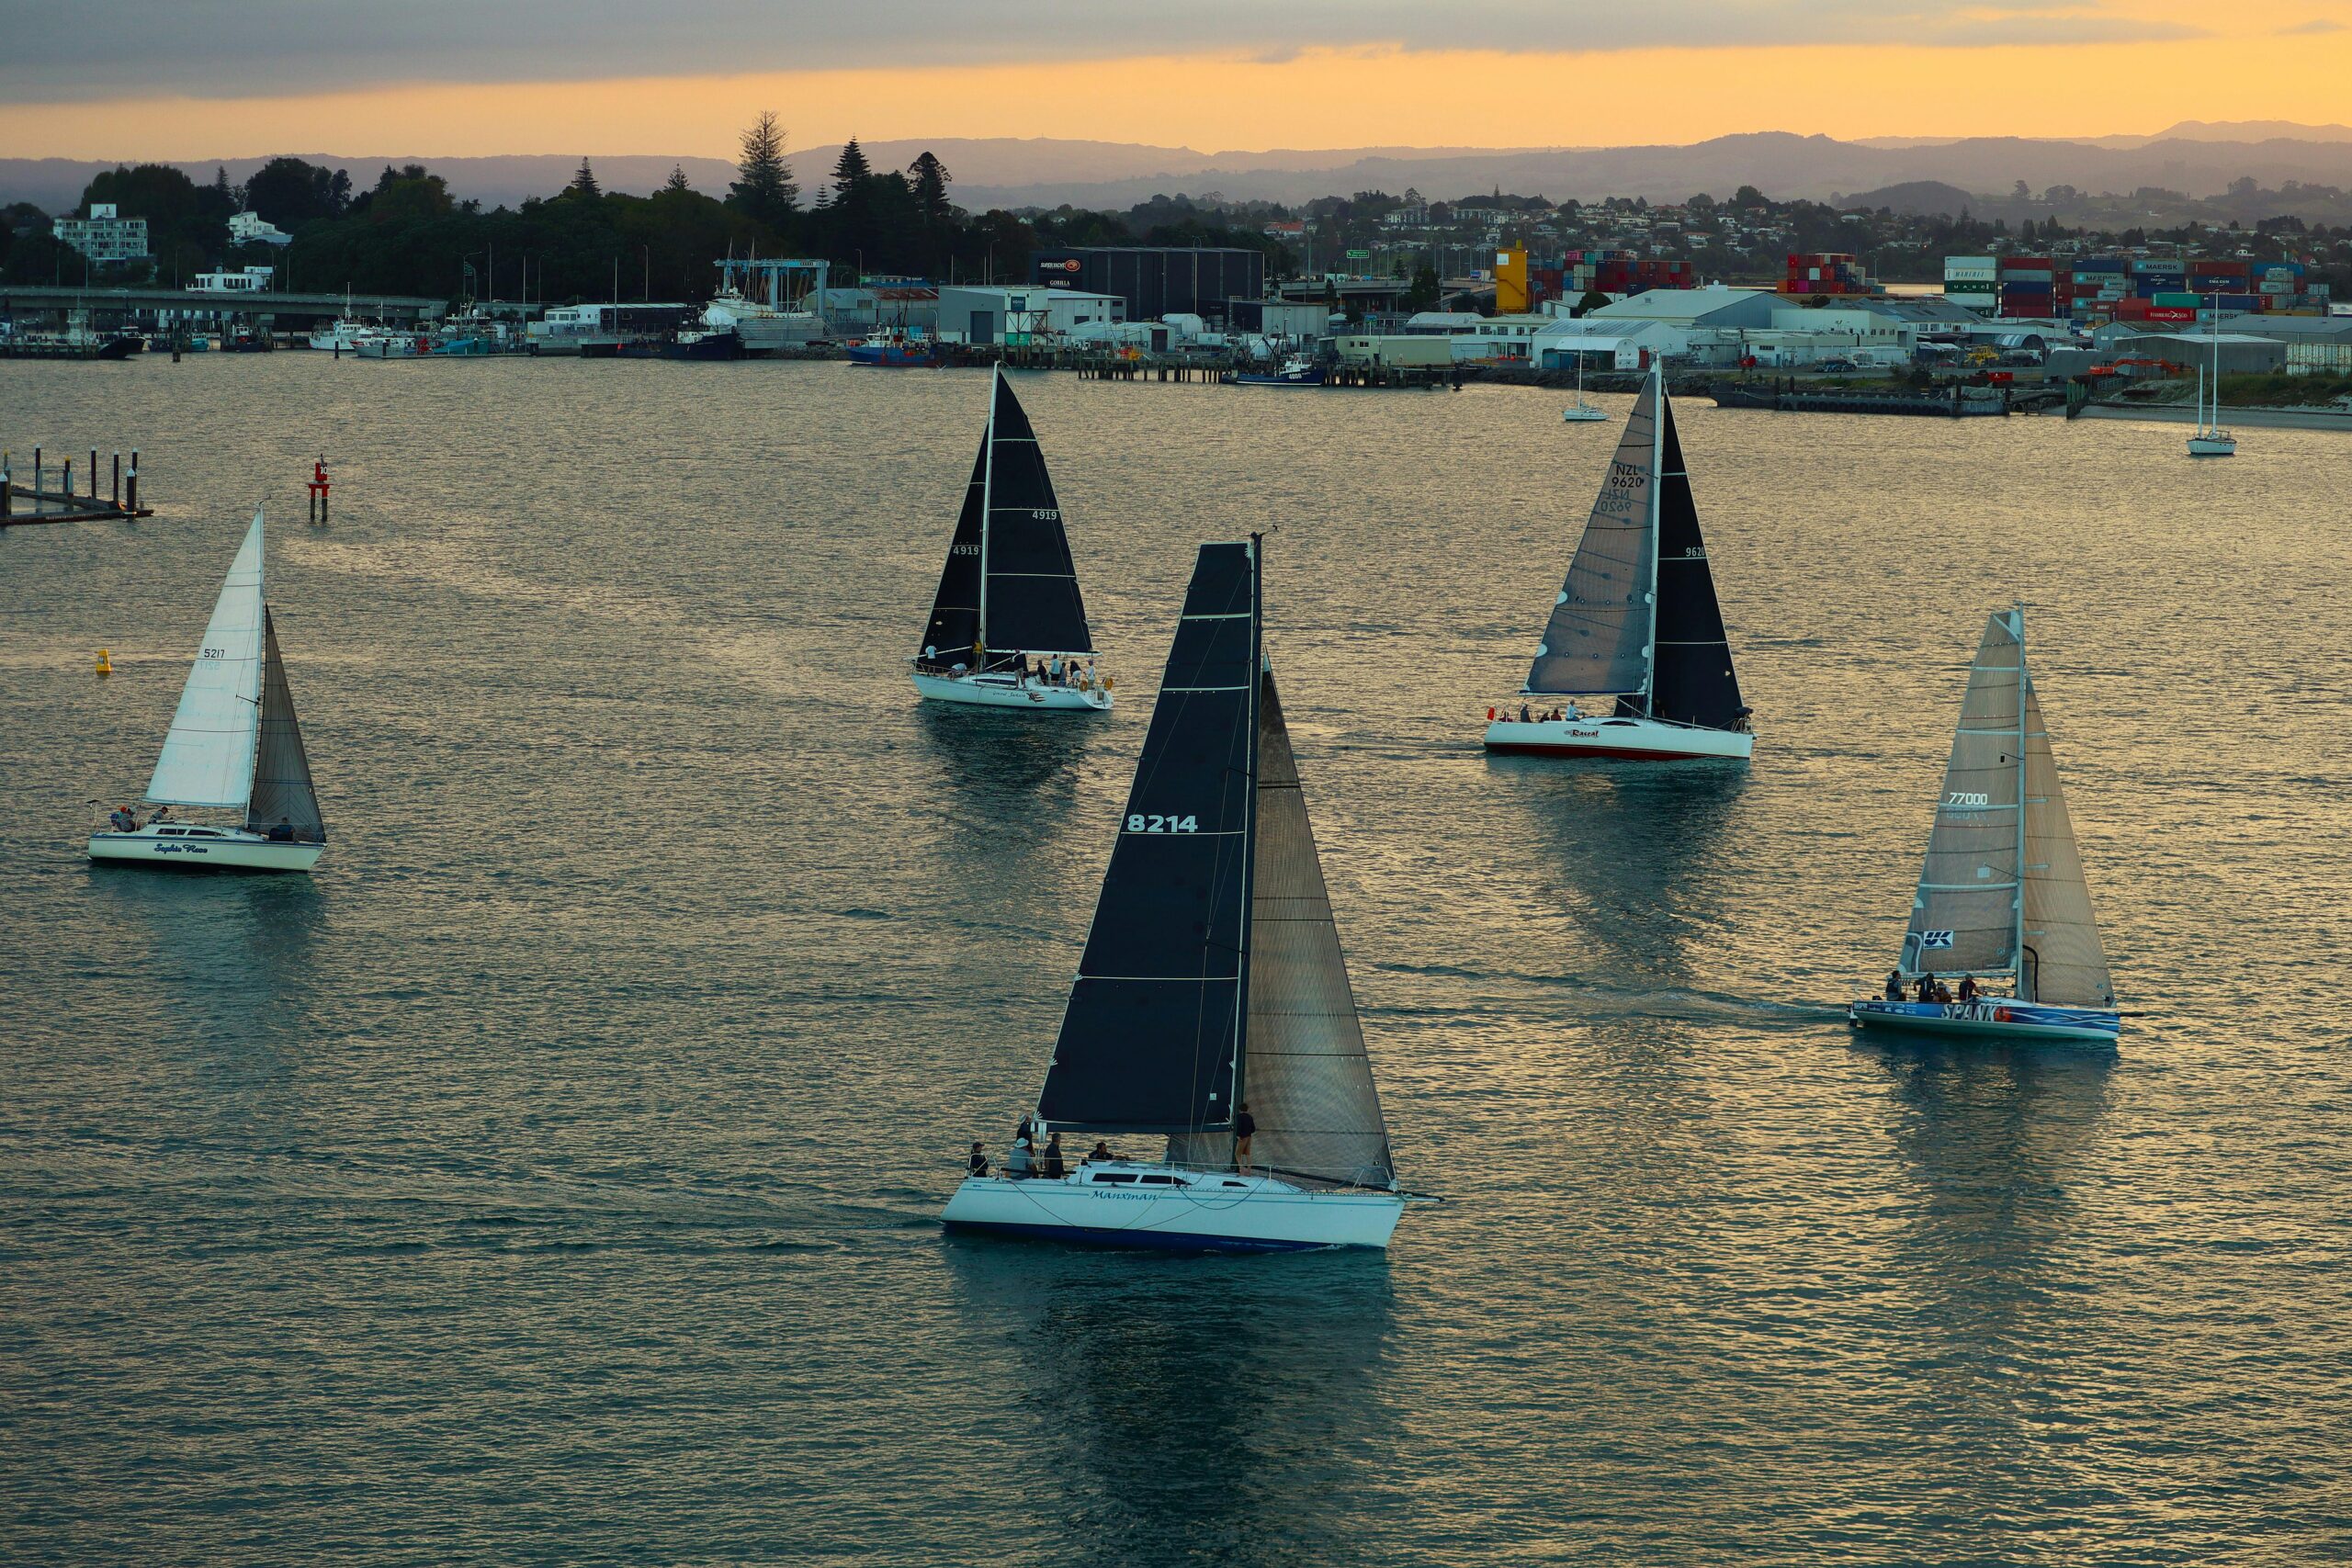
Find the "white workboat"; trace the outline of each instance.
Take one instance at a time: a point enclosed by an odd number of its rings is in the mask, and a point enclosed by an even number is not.
[[[152,818],[142,823],[118,811],[116,826],[92,834],[87,850],[93,861],[134,863],[164,867],[309,872],[322,855],[326,836],[264,588],[264,524],[258,509],[219,597],[144,797],[152,806],[227,809],[242,815],[242,826]]]
[[[1483,743],[1490,753],[1635,761],[1748,760],[1754,747],[1743,703],[1660,365],[1657,365],[1635,402],[1520,694],[1520,716],[1491,707]]]
[[[1166,1140],[1163,1159],[1110,1158],[1056,1176],[976,1175],[962,1181],[942,1215],[946,1225],[1096,1245],[1224,1251],[1386,1246],[1405,1204],[1271,668],[1261,654],[1261,542],[1203,545],[1035,1117],[1040,1137]],[[1245,1158],[1235,1130],[1243,1113],[1255,1122]]]
[[[1000,363],[992,372],[990,412],[913,671],[917,693],[926,700],[1037,711],[1107,711],[1113,705],[1109,681],[1096,673],[1094,651],[1058,502],[1035,433]]]
[[[1973,661],[1898,966],[1888,977],[1885,997],[1851,1002],[1849,1018],[1860,1027],[2111,1047],[2120,1036],[2120,1016],[2045,722],[2025,657],[2021,609],[1991,615]],[[1957,983],[1975,994],[1946,1002],[1928,993]],[[1900,999],[1905,985],[1921,990],[1914,999]]]

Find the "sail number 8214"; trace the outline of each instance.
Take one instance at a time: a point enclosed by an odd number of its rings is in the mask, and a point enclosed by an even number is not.
[[[1126,831],[1142,833],[1193,833],[1198,831],[1196,815],[1167,816],[1134,814],[1126,817]]]

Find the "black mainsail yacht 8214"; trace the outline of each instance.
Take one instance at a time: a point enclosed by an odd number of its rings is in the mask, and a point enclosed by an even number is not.
[[[976,1175],[962,1182],[942,1215],[947,1225],[1103,1245],[1241,1251],[1339,1247],[1385,1247],[1407,1198],[1396,1188],[1391,1148],[1272,674],[1261,651],[1260,540],[1202,546],[1035,1118],[1042,1136],[1165,1140],[1164,1158],[1091,1158],[1073,1170]]]
[[[992,369],[990,411],[919,653],[913,658],[915,685],[922,697],[942,702],[1050,711],[1106,711],[1113,705],[1109,682],[1096,673],[1095,655],[1057,500],[1033,428],[1001,365]]]

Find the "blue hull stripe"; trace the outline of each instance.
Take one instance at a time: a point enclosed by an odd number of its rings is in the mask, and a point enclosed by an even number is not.
[[[1104,1229],[1047,1224],[980,1223],[951,1221],[944,1223],[949,1230],[981,1232],[1095,1247],[1203,1252],[1269,1252],[1319,1249],[1333,1244],[1223,1236],[1146,1229]]]

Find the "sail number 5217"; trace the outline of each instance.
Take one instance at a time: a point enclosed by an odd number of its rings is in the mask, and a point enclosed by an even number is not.
[[[1197,820],[1194,815],[1179,816],[1129,815],[1126,819],[1126,831],[1145,833],[1193,833],[1197,831]]]

